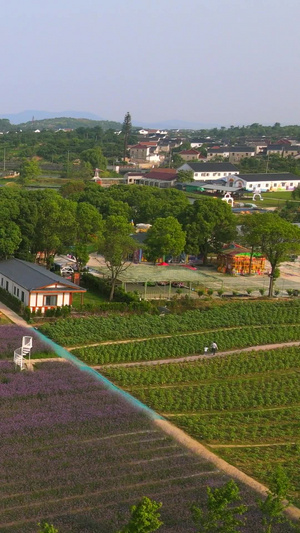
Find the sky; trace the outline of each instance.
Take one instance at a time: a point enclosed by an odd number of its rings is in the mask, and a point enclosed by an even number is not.
[[[47,2],[39,0],[0,0],[2,17],[1,32],[2,52],[0,56],[0,68],[2,76],[0,87],[0,117],[29,109],[53,111],[73,110],[91,112],[104,119],[122,121],[126,112],[130,111],[133,122],[142,126],[175,119],[195,123],[226,126],[257,123],[266,124],[300,124],[300,34],[299,30],[300,0],[52,0]]]

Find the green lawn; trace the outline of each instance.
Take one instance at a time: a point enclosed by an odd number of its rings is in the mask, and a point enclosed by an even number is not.
[[[87,290],[83,297],[83,304],[89,304],[95,306],[105,301],[107,301],[104,297],[89,290]],[[81,303],[81,295],[79,294],[74,294],[73,296],[73,300],[72,307],[76,310],[80,309]]]

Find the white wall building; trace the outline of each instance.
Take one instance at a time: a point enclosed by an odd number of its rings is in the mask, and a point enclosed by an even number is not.
[[[70,281],[54,273],[39,265],[17,259],[10,259],[5,261],[0,261],[0,288],[5,290],[18,299],[26,306],[30,307],[31,311],[41,310],[42,313],[49,309],[66,305],[72,305],[72,297],[74,293],[84,293],[87,291]]]

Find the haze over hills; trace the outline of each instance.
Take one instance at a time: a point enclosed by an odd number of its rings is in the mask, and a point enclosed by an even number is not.
[[[0,118],[5,118],[9,120],[11,124],[16,125],[25,124],[32,121],[34,116],[35,123],[48,119],[68,118],[79,119],[86,119],[99,122],[106,121],[118,124],[122,122],[122,117],[120,117],[120,121],[115,121],[101,117],[95,114],[89,112],[83,111],[66,110],[53,112],[41,110],[31,109],[16,113],[1,113]],[[210,129],[216,127],[220,127],[220,125],[216,124],[193,122],[186,121],[178,119],[162,120],[155,123],[142,120],[135,120],[133,117],[133,125],[136,127],[144,127],[162,129]]]

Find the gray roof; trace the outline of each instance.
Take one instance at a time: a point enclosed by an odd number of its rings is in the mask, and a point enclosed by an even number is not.
[[[293,181],[297,180],[300,181],[300,176],[295,175],[291,173],[257,173],[253,174],[241,174],[236,176],[237,179],[242,179],[248,182],[256,182],[260,181],[264,182],[273,181],[271,182],[278,181]]]
[[[186,162],[188,163],[184,163],[189,166],[194,172],[226,172],[230,171],[232,172],[236,172],[238,171],[237,167],[232,164],[227,162],[215,163],[210,163],[206,162],[200,163]]]
[[[15,283],[29,291],[46,287],[55,283],[63,284],[66,288],[72,292],[76,290],[81,292],[85,290],[72,282],[54,273],[39,265],[18,259],[14,258],[0,262],[0,273]]]
[[[255,148],[250,146],[237,146],[233,147],[229,147],[227,152],[234,153],[247,152],[245,153],[251,152],[251,153],[255,151]]]

